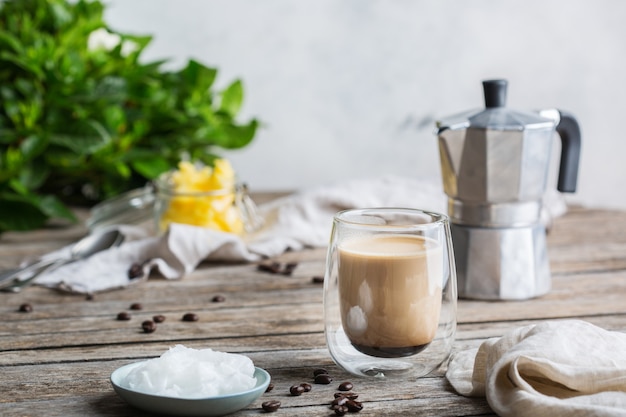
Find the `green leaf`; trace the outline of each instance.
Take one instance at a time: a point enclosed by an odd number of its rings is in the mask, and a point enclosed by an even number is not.
[[[126,114],[120,106],[107,106],[102,113],[106,124],[108,128],[112,131],[116,130],[120,133],[126,130]]]
[[[217,70],[212,68],[207,67],[200,63],[194,60],[189,60],[187,67],[182,72],[182,74],[186,83],[189,87],[194,87],[200,90],[206,90],[211,87],[217,75]]]
[[[47,178],[49,173],[49,169],[43,164],[34,163],[23,167],[19,175],[19,181],[26,187],[31,190],[35,189],[42,185]]]
[[[73,222],[77,222],[77,219],[74,213],[65,206],[57,197],[51,195],[47,195],[42,197],[39,201],[38,207],[43,213],[49,217],[54,218],[60,218],[72,221]]]
[[[0,34],[0,46],[2,46],[2,49],[10,48],[14,52],[18,54],[23,54],[24,50],[23,46],[18,37],[8,32],[2,31]]]
[[[106,76],[100,81],[90,93],[94,99],[106,101],[123,101],[127,96],[127,82],[122,77],[116,76]]]
[[[103,126],[98,122],[94,120],[84,120],[82,121],[76,121],[73,127],[75,132],[71,134],[54,134],[50,136],[50,143],[67,148],[80,155],[87,155],[95,152],[111,142],[111,137]]]
[[[42,153],[45,149],[47,145],[47,140],[40,136],[36,135],[31,135],[22,141],[20,145],[20,149],[25,159],[28,160],[32,159]]]
[[[38,79],[44,78],[44,73],[41,68],[39,68],[26,60],[19,57],[14,54],[7,51],[2,51],[4,52],[0,52],[0,65],[4,61],[8,63],[11,63],[18,67],[31,73]]]
[[[14,90],[14,89],[7,85],[0,85],[0,96],[3,100],[4,101],[15,101],[17,100],[17,96]]]
[[[52,17],[54,21],[54,27],[58,28],[70,23],[72,18],[71,14],[68,9],[64,4],[56,2],[50,3],[50,9]]]
[[[0,196],[0,231],[13,230],[23,231],[41,228],[49,217],[39,209],[36,205],[29,201],[19,200]]]
[[[12,129],[0,128],[0,145],[12,144],[13,143],[18,139],[18,136],[14,129]]]
[[[11,178],[13,179],[9,180],[9,184],[12,190],[13,190],[18,194],[16,195],[24,196],[28,196],[29,192],[28,188],[21,182],[16,178]]]
[[[164,158],[158,156],[154,156],[150,158],[141,159],[133,161],[131,165],[132,165],[133,169],[147,179],[154,179],[164,172],[168,171],[171,167],[171,164]]]
[[[24,158],[22,152],[18,149],[10,147],[4,149],[4,153],[0,153],[0,156],[2,156],[2,160],[3,170],[1,173],[0,178],[4,176],[7,172],[10,173],[18,169],[22,166],[24,162]]]
[[[226,136],[216,143],[226,149],[236,149],[244,147],[250,143],[254,137],[259,124],[257,120],[253,120],[246,125],[239,126],[235,125],[228,125],[223,128],[226,133]]]
[[[243,100],[243,87],[241,81],[237,80],[229,85],[222,93],[220,106],[220,110],[225,112],[233,118],[238,113],[241,107]]]

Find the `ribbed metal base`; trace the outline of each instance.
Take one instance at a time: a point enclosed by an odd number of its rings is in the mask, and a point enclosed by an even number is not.
[[[490,300],[523,300],[546,294],[551,289],[551,279],[546,244],[545,226],[538,223],[531,226],[511,228],[481,228],[452,224],[451,230],[456,262],[459,297],[464,298]]]

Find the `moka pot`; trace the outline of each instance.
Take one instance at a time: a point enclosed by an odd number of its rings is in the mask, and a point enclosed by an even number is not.
[[[437,132],[444,190],[448,197],[448,210],[451,220],[452,237],[456,260],[459,296],[465,298],[492,300],[517,300],[533,298],[548,293],[551,287],[551,278],[546,243],[546,229],[541,220],[542,201],[546,188],[555,130],[560,137],[562,145],[557,189],[562,192],[575,192],[577,180],[581,138],[578,123],[572,115],[559,110],[545,110],[537,113],[516,111],[505,107],[507,88],[507,80],[488,80],[483,82],[486,109],[471,111],[437,121]]]

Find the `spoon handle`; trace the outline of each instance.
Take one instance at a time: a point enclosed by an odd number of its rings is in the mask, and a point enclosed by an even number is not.
[[[17,286],[20,287],[24,284],[31,281],[49,267],[59,262],[59,259],[48,259],[39,261],[21,268],[17,268],[0,273],[0,290],[10,289]]]
[[[75,260],[76,259],[57,259],[49,261],[37,268],[33,274],[25,278],[19,279],[16,276],[10,285],[3,287],[1,282],[0,285],[0,290],[5,291],[17,292],[33,283],[35,279],[44,273],[49,272]]]

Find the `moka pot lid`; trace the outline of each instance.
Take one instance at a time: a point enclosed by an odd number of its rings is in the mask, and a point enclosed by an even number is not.
[[[555,121],[541,116],[536,113],[515,110],[506,107],[507,86],[508,84],[505,79],[483,80],[483,84],[485,103],[485,108],[472,110],[444,118],[436,122],[438,134],[446,130],[473,129],[510,131],[521,131],[531,129],[545,129],[550,130],[555,127]]]

